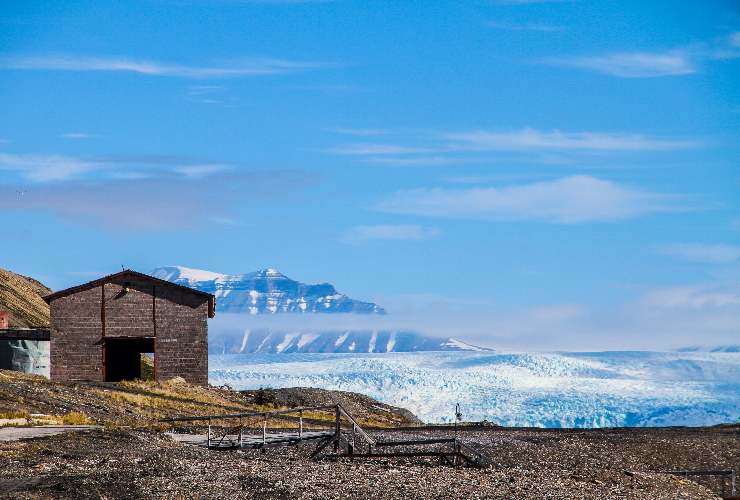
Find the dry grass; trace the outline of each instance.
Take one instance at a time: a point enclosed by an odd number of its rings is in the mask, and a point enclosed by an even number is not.
[[[51,423],[97,423],[109,428],[140,428],[161,429],[166,426],[159,421],[165,418],[184,415],[193,416],[218,415],[251,412],[268,412],[290,408],[279,404],[255,404],[254,397],[225,388],[195,386],[184,382],[131,381],[107,384],[78,384],[53,382],[38,376],[0,370],[0,412],[24,418],[36,413],[48,415],[43,417],[31,417],[29,425],[41,425]],[[334,411],[305,411],[303,415],[305,429],[324,427],[334,424]],[[359,424],[380,427],[392,427],[393,423],[387,419],[385,413],[373,412],[371,404],[369,413],[357,419]],[[287,428],[297,426],[298,412],[287,418],[271,418],[268,422],[268,428]],[[259,427],[262,423],[262,416],[243,418],[243,423]],[[223,426],[236,425],[237,421],[229,419],[217,422]],[[184,422],[182,427],[192,427],[194,423]]]
[[[91,419],[82,413],[73,411],[61,417],[62,424],[67,425],[88,425],[94,423]]]
[[[41,327],[49,325],[49,307],[41,296],[52,292],[47,287],[36,281],[0,268],[0,309],[11,312],[10,325],[17,327]]]
[[[30,412],[23,410],[13,411],[2,413],[0,413],[0,419],[9,419],[26,418],[30,418]]]

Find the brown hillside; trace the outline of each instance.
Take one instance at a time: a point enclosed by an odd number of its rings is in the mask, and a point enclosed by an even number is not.
[[[301,389],[281,390],[277,392],[267,390],[268,396],[259,401],[255,392],[241,392],[226,388],[194,386],[176,379],[167,382],[131,381],[112,383],[68,383],[51,381],[41,376],[11,371],[0,370],[0,427],[2,417],[27,416],[34,414],[45,414],[61,418],[71,412],[82,415],[95,423],[107,425],[146,426],[156,424],[158,419],[180,415],[204,415],[236,413],[250,411],[271,411],[295,407],[306,403],[314,405],[352,404],[353,415],[362,426],[387,428],[417,424],[419,420],[411,413],[360,395],[346,392],[322,391],[300,398]],[[320,421],[333,422],[333,413],[307,413],[305,417]],[[271,425],[286,425],[286,420],[275,420]]]
[[[42,327],[49,326],[49,307],[42,297],[47,294],[51,293],[51,290],[36,280],[0,268],[0,310],[10,311],[10,326],[21,327]]]

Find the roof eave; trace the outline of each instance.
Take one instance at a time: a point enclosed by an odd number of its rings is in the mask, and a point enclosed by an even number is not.
[[[182,285],[165,280],[160,279],[134,270],[126,269],[117,273],[107,275],[95,280],[72,287],[58,291],[43,297],[43,300],[48,303],[57,298],[89,288],[93,288],[108,282],[123,275],[130,274],[144,278],[163,285],[182,289],[194,294],[207,297],[209,302],[209,317],[215,316],[215,295]]]

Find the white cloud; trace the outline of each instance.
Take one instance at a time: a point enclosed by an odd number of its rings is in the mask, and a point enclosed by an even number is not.
[[[561,3],[570,2],[576,0],[498,0],[497,3],[507,5],[530,5],[535,4],[556,3]]]
[[[708,309],[735,307],[740,306],[740,288],[718,285],[701,284],[694,285],[660,288],[648,292],[641,300],[642,304],[656,308],[675,308]]]
[[[372,157],[367,159],[367,162],[379,164],[404,166],[427,165],[445,165],[462,162],[462,158],[457,158],[441,156],[419,156],[415,157]]]
[[[661,53],[639,52],[629,52],[615,53],[597,56],[576,56],[550,59],[549,62],[562,65],[587,69],[614,76],[626,78],[646,78],[683,75],[695,73],[697,69],[693,60],[687,53],[679,51]]]
[[[188,178],[198,179],[206,177],[225,170],[229,167],[225,165],[217,164],[190,164],[192,165],[177,166],[172,170],[175,172],[181,174]]]
[[[242,59],[224,66],[193,66],[171,63],[123,58],[88,57],[65,55],[61,56],[42,56],[6,57],[0,59],[0,68],[8,69],[33,70],[82,71],[119,72],[137,73],[145,75],[190,78],[212,78],[269,75],[286,73],[319,68],[326,65],[320,63],[295,61],[271,58]]]
[[[364,225],[356,226],[347,231],[343,239],[348,242],[353,242],[371,240],[419,240],[429,238],[439,234],[439,230],[435,228],[430,228],[417,225],[399,225],[382,224],[378,225]]]
[[[623,78],[648,78],[686,75],[698,72],[702,65],[711,61],[731,60],[740,57],[740,31],[687,46],[659,52],[631,51],[609,53],[597,55],[557,57],[544,60],[545,63],[581,68]]]
[[[730,35],[730,44],[734,47],[740,47],[740,32],[735,32]]]
[[[176,230],[197,228],[207,224],[233,224],[239,222],[232,217],[232,208],[246,199],[256,200],[303,186],[307,181],[305,177],[296,172],[270,170],[261,172],[241,173],[237,175],[213,175],[206,183],[197,178],[167,174],[146,178],[77,180],[61,183],[48,183],[25,186],[13,186],[0,184],[0,211],[38,211],[49,212],[65,220],[114,232],[123,230],[142,231]],[[132,207],[147,207],[144,209],[132,209]]]
[[[71,132],[62,134],[61,135],[62,138],[71,139],[85,139],[93,137],[91,134],[83,132]]]
[[[401,191],[379,205],[378,209],[385,212],[429,216],[498,220],[539,220],[554,223],[570,224],[603,221],[614,221],[654,213],[680,210],[675,204],[676,196],[654,193],[583,175],[577,175],[555,180],[500,188],[487,187],[481,188],[457,189],[436,188]]]
[[[704,263],[717,264],[740,262],[740,246],[735,245],[713,244],[695,244],[683,243],[664,246],[658,249],[660,252],[666,255],[685,260]]]
[[[621,134],[598,132],[564,132],[557,130],[545,131],[528,128],[518,130],[501,132],[484,130],[478,130],[446,134],[445,138],[454,142],[456,148],[482,151],[491,150],[516,150],[520,151],[539,150],[603,151],[629,151],[670,150],[688,147],[694,144],[686,141],[664,140],[637,134]]]
[[[362,137],[365,137],[383,135],[389,133],[389,131],[385,129],[365,128],[343,128],[341,127],[333,129],[333,131],[339,134]]]
[[[14,154],[0,153],[0,170],[16,172],[22,179],[35,183],[44,183],[88,179],[140,179],[156,177],[182,177],[198,179],[216,174],[229,169],[229,165],[214,163],[201,163],[197,161],[178,158],[158,157],[103,157],[86,159],[61,155],[27,154]]]
[[[348,144],[325,150],[325,152],[334,154],[358,156],[387,155],[412,154],[431,152],[430,148],[410,147],[392,144]]]
[[[452,132],[418,133],[410,138],[417,142],[411,145],[392,143],[353,143],[340,145],[323,151],[332,154],[367,157],[371,162],[400,165],[456,163],[460,158],[449,158],[452,154],[503,151],[515,153],[536,153],[541,155],[565,153],[624,152],[649,151],[665,151],[690,148],[701,144],[697,141],[653,137],[641,134],[615,133],[592,131],[583,131],[571,132],[556,130],[541,130],[530,128],[512,130],[489,130],[483,129]],[[545,156],[540,161],[547,162],[549,157]],[[387,136],[392,133],[386,130]]]
[[[493,28],[514,31],[523,31],[546,32],[559,32],[565,29],[561,26],[531,23],[521,24],[506,23],[495,21],[491,21],[486,24]]]
[[[73,179],[105,167],[103,164],[71,157],[59,155],[20,155],[0,153],[0,170],[14,171],[29,180],[35,182],[46,182]]]

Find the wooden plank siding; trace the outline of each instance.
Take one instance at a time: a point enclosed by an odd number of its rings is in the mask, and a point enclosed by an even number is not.
[[[168,286],[166,282],[135,272],[121,272],[91,283],[89,287],[83,285],[47,296],[51,314],[51,338],[50,351],[51,379],[56,380],[105,381],[105,338],[154,338],[155,360],[155,379],[164,380],[179,376],[194,384],[207,385],[207,318],[212,317],[215,306],[213,296],[177,285]]]

